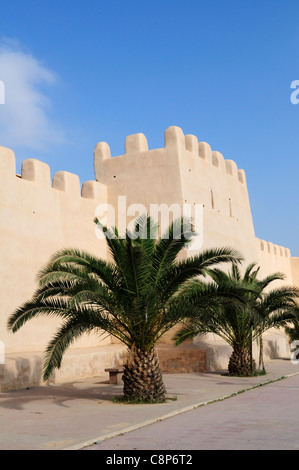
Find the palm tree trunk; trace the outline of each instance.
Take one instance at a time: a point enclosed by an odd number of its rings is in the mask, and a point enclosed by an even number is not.
[[[149,352],[138,348],[130,350],[128,360],[124,367],[123,381],[124,383],[124,397],[129,400],[155,401],[157,402],[165,400],[166,392],[158,359],[156,352],[153,350]]]
[[[259,337],[260,346],[259,353],[259,370],[265,371],[264,361],[263,354],[263,339],[261,334]]]
[[[230,358],[228,367],[229,375],[236,376],[251,376],[256,370],[256,365],[254,360],[248,348],[243,348],[236,346],[233,350],[232,354]]]
[[[250,341],[249,345],[250,361],[250,373],[252,376],[253,372],[253,356],[252,339],[252,332],[253,328],[252,323],[250,327],[250,332],[249,341]]]

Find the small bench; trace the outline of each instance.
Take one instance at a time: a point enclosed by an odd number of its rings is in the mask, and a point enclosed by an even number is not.
[[[124,369],[123,368],[119,368],[115,367],[113,368],[107,368],[106,367],[105,372],[109,372],[109,383],[112,384],[118,384],[118,380],[120,373],[121,375],[124,371]]]

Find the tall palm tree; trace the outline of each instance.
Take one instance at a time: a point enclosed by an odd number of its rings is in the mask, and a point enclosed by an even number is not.
[[[239,267],[234,264],[230,273],[217,269],[208,270],[210,275],[218,286],[226,286],[229,292],[230,288],[234,290],[237,286],[244,287],[243,303],[225,303],[219,304],[205,312],[199,311],[191,316],[188,323],[177,332],[174,339],[177,345],[189,338],[208,333],[214,333],[226,341],[232,348],[232,353],[229,360],[228,371],[230,375],[241,375],[248,376],[253,374],[256,370],[256,364],[252,357],[252,342],[258,338],[261,342],[263,333],[273,327],[283,327],[298,317],[298,308],[295,300],[299,297],[299,289],[287,286],[266,291],[267,287],[273,282],[284,278],[283,274],[277,273],[268,276],[261,280],[258,279],[259,268],[253,262],[246,269],[242,277]]]
[[[207,283],[191,295],[189,290],[185,292],[183,288],[192,279],[199,276],[205,276],[208,270],[219,263],[236,262],[242,258],[235,250],[224,248],[207,250],[188,259],[179,261],[178,256],[194,235],[193,226],[188,234],[184,232],[184,219],[176,221],[168,228],[167,236],[157,237],[158,227],[147,215],[138,217],[132,232],[127,231],[125,237],[120,237],[116,228],[101,227],[105,234],[112,261],[106,261],[84,252],[74,249],[66,249],[56,253],[38,275],[39,286],[32,299],[16,310],[9,319],[8,328],[14,333],[30,319],[43,315],[57,317],[60,321],[59,330],[47,346],[44,364],[43,377],[47,381],[55,368],[60,368],[63,355],[67,348],[84,333],[95,330],[101,333],[106,332],[124,343],[128,349],[128,359],[124,367],[124,396],[129,399],[142,399],[146,401],[159,401],[165,399],[165,389],[155,347],[160,337],[186,316],[186,310],[196,300],[197,309],[203,310],[220,301],[221,295],[220,288],[214,283]]]

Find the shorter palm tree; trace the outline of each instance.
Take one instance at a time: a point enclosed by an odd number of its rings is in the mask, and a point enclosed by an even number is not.
[[[294,321],[292,325],[287,326],[285,329],[285,331],[289,338],[290,343],[294,341],[299,341],[299,320],[295,321]]]
[[[286,326],[285,331],[288,336],[291,349],[292,355],[295,360],[299,360],[298,344],[299,346],[299,319],[295,321],[294,321],[292,325]]]
[[[232,353],[229,360],[228,371],[230,375],[251,376],[256,370],[256,365],[252,355],[252,341],[259,339],[262,345],[262,334],[271,328],[283,327],[298,317],[298,308],[295,300],[299,297],[299,289],[287,286],[278,288],[265,292],[268,286],[273,282],[284,278],[283,274],[277,273],[268,276],[261,280],[257,278],[259,270],[253,262],[247,267],[243,277],[238,266],[234,264],[230,273],[215,269],[208,271],[218,286],[234,291],[238,286],[244,288],[244,294],[241,302],[227,302],[212,308],[204,313],[200,311],[190,316],[186,325],[177,332],[174,338],[177,345],[190,338],[209,333],[213,333],[225,340],[232,348]]]
[[[130,399],[141,399],[145,401],[160,401],[165,399],[165,390],[155,346],[160,337],[184,318],[196,300],[197,309],[202,311],[220,302],[221,296],[220,287],[213,283],[208,283],[192,294],[184,289],[190,280],[200,276],[205,276],[208,270],[220,263],[235,262],[241,258],[236,251],[226,248],[207,250],[188,259],[179,261],[178,256],[194,235],[193,227],[188,234],[184,232],[185,223],[184,219],[173,222],[167,232],[167,236],[157,237],[158,226],[149,218],[141,215],[136,222],[133,232],[127,231],[125,237],[119,237],[117,229],[102,227],[112,258],[111,262],[100,259],[87,253],[72,249],[63,250],[55,254],[38,276],[40,286],[31,300],[20,307],[10,317],[8,327],[14,333],[27,321],[39,316],[56,317],[59,321],[59,329],[47,347],[44,368],[43,379],[47,380],[56,368],[60,368],[63,354],[71,344],[85,333],[93,330],[100,333],[107,332],[128,347],[128,360],[124,367],[124,397]]]

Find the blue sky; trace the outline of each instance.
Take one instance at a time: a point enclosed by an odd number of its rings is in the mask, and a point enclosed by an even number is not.
[[[0,145],[12,148],[16,153],[18,169],[25,158],[37,158],[50,164],[52,176],[56,171],[65,170],[78,174],[82,182],[93,178],[93,149],[98,141],[107,141],[113,155],[124,154],[125,136],[139,132],[146,134],[150,148],[163,147],[165,128],[174,125],[181,127],[185,134],[193,134],[245,170],[256,234],[260,238],[291,248],[292,256],[299,256],[299,188],[299,105],[291,104],[291,82],[299,79],[299,0],[224,1],[220,0],[169,0],[133,1],[129,0],[33,1],[2,0],[0,19],[0,78],[6,85],[6,105],[0,105]]]

